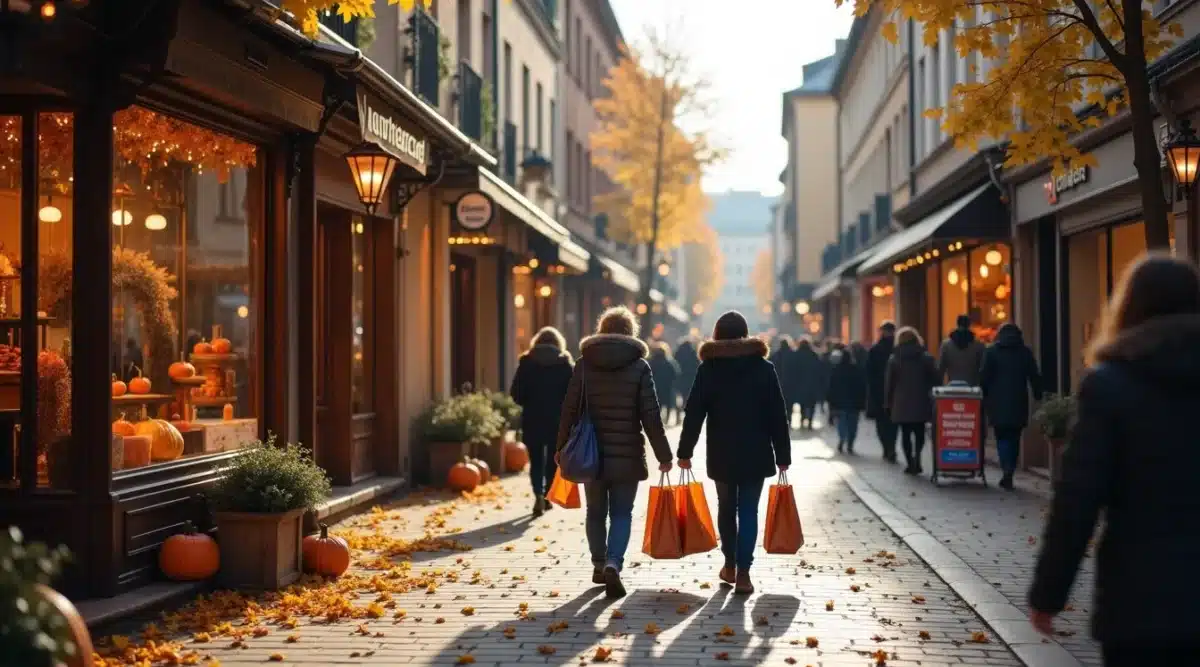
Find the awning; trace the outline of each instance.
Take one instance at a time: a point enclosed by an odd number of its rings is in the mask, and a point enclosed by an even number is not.
[[[608,277],[613,283],[631,293],[638,293],[640,290],[640,280],[637,274],[615,260],[602,255],[597,255],[599,262],[603,269],[608,272]]]
[[[987,183],[932,214],[920,222],[885,239],[877,248],[870,258],[859,267],[858,273],[868,273],[883,267],[925,245],[948,239],[996,240],[1009,238],[1011,231],[1011,224],[1007,210],[995,188]]]
[[[819,301],[830,295],[843,285],[843,281],[853,275],[856,269],[874,253],[875,248],[869,248],[846,260],[839,264],[824,277],[814,288],[811,294],[810,301]]]
[[[581,272],[587,272],[588,266],[589,252],[571,240],[569,231],[532,202],[499,177],[486,168],[478,168],[480,191],[492,198],[494,202],[557,246],[559,251],[559,262]]]

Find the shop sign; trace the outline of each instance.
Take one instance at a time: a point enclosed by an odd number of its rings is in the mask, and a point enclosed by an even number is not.
[[[385,111],[380,111],[381,106],[374,106],[367,96],[360,94],[358,98],[359,120],[363,141],[376,144],[405,164],[411,167],[423,175],[426,173],[426,160],[428,149],[428,141],[420,132],[407,123]]]
[[[1080,166],[1058,177],[1051,176],[1043,185],[1049,203],[1053,205],[1058,203],[1058,198],[1061,193],[1070,190],[1088,182],[1089,173],[1087,166]]]
[[[453,208],[454,218],[458,225],[465,230],[472,231],[480,231],[488,227],[494,218],[495,206],[493,199],[488,195],[479,191],[472,191],[461,195],[456,201]]]
[[[981,410],[982,402],[979,398],[956,397],[935,397],[936,408],[934,445],[935,449],[935,466],[937,470],[975,471],[981,467],[980,449],[981,427]]]

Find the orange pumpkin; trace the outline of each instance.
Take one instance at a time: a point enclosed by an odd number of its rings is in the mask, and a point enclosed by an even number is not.
[[[193,353],[199,355],[204,355],[211,354],[213,351],[212,345],[203,339],[196,343],[193,348]]]
[[[507,472],[521,472],[529,462],[529,456],[528,451],[523,443],[513,441],[509,441],[504,443],[505,468]]]
[[[137,423],[136,430],[138,435],[148,436],[151,442],[151,459],[155,461],[167,461],[179,458],[183,454],[184,444],[182,434],[168,422],[160,419],[152,419]]]
[[[347,543],[343,538],[329,535],[327,524],[321,523],[319,536],[308,536],[304,538],[302,545],[302,563],[305,571],[329,577],[338,577],[348,569],[351,559],[351,553]]]
[[[232,344],[230,340],[222,337],[218,337],[213,340],[211,344],[213,353],[223,355],[232,353]]]
[[[151,462],[151,437],[144,435],[131,435],[123,437],[123,448],[124,446],[123,459],[123,468],[134,468],[149,465]]]
[[[136,435],[136,429],[133,423],[130,422],[125,419],[125,414],[121,413],[120,417],[112,423],[112,433],[124,436],[132,436]]]
[[[480,469],[467,461],[456,463],[448,473],[447,480],[448,486],[452,489],[458,491],[470,491],[476,488],[480,482]]]
[[[215,541],[208,535],[196,532],[192,523],[186,522],[184,528],[184,532],[171,536],[165,540],[159,553],[159,566],[164,575],[170,579],[178,581],[196,581],[211,578],[219,568],[219,549]]]
[[[171,378],[176,379],[187,379],[196,376],[196,368],[190,363],[182,360],[173,363],[169,366],[168,373]]]
[[[470,463],[474,465],[480,471],[480,483],[483,484],[487,483],[492,477],[489,465],[481,459],[471,459]]]
[[[131,394],[148,394],[151,390],[151,381],[147,378],[143,376],[140,368],[134,366],[136,376],[128,384],[128,389]]]
[[[48,586],[39,583],[33,586],[33,596],[37,599],[29,601],[34,608],[41,607],[38,603],[43,602],[50,606],[59,617],[64,620],[74,649],[62,664],[66,667],[81,667],[93,665],[93,656],[94,648],[86,624],[74,606],[67,598]]]
[[[112,374],[112,386],[111,393],[112,397],[117,397],[125,395],[128,390],[126,383],[122,381],[114,374]]]
[[[172,414],[171,424],[182,433],[191,430],[191,426],[190,422],[183,420],[178,413]]]

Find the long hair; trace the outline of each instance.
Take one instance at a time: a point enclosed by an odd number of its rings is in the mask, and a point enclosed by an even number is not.
[[[897,344],[905,344],[910,342],[914,342],[923,347],[925,344],[919,333],[912,327],[905,326],[899,329],[896,334]]]
[[[1136,261],[1125,271],[1116,287],[1103,317],[1099,333],[1087,350],[1086,363],[1092,366],[1097,351],[1112,342],[1124,332],[1159,317],[1200,313],[1200,269],[1190,263],[1159,252],[1146,255]]]
[[[530,349],[539,345],[551,346],[555,348],[560,352],[565,351],[567,346],[565,338],[560,331],[551,326],[546,326],[537,332],[530,342]]]
[[[604,311],[598,320],[597,329],[597,334],[616,334],[637,337],[640,329],[637,319],[629,309],[623,306],[615,306]]]

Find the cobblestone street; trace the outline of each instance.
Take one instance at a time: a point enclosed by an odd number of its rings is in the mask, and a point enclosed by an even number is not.
[[[592,586],[582,527],[584,510],[555,510],[532,522],[527,511],[532,502],[525,476],[508,477],[474,500],[419,494],[337,526],[334,531],[358,536],[351,541],[399,555],[389,560],[360,550],[353,570],[341,585],[250,604],[240,600],[218,604],[221,613],[168,615],[155,627],[180,642],[173,651],[200,664],[243,665],[273,661],[294,665],[580,664],[598,661],[629,665],[758,664],[843,665],[1014,665],[1021,664],[971,609],[878,519],[843,482],[820,440],[796,441],[792,475],[807,543],[797,556],[759,556],[754,570],[758,592],[746,599],[718,584],[719,551],[675,561],[653,561],[640,554],[646,494],[640,493],[626,575],[629,597],[606,601],[601,588]],[[422,551],[455,546],[454,539],[470,551]],[[715,491],[706,483],[709,501],[715,515]],[[237,612],[229,626],[220,622]]]

